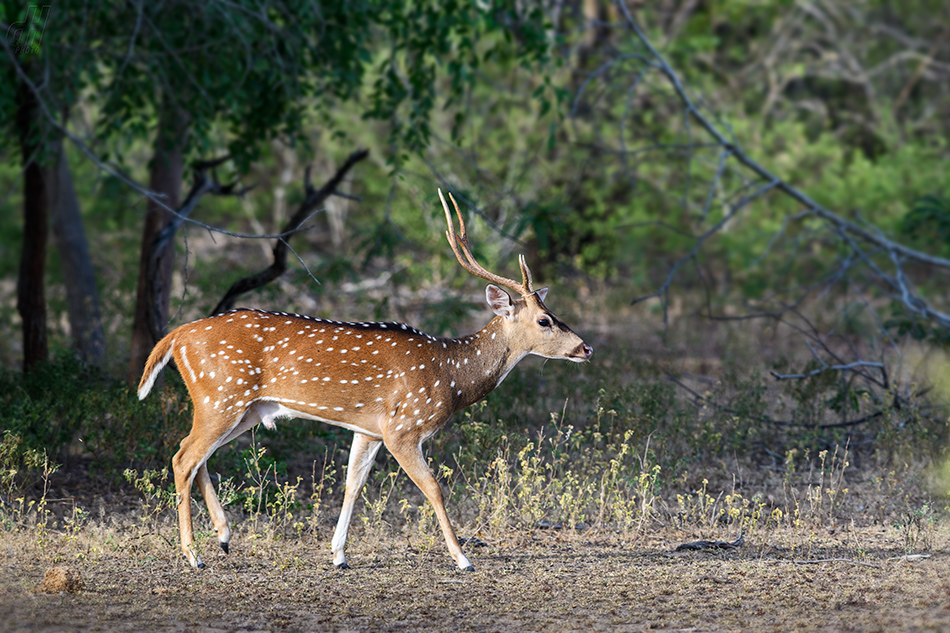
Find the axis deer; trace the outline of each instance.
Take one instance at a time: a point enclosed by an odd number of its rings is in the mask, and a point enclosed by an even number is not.
[[[490,282],[485,296],[496,317],[479,332],[460,338],[437,338],[400,323],[339,322],[292,314],[238,309],[178,327],[160,341],[150,354],[137,392],[140,400],[146,397],[163,367],[173,358],[193,400],[194,416],[191,433],[184,438],[173,460],[182,551],[193,567],[204,568],[193,538],[190,487],[195,480],[205,500],[222,549],[229,552],[230,528],[207,471],[207,461],[214,451],[259,424],[273,430],[277,418],[301,418],[321,421],[355,431],[349,456],[343,505],[331,544],[334,565],[347,569],[344,548],[351,516],[379,448],[384,444],[433,506],[450,553],[461,570],[472,571],[447,516],[440,487],[426,463],[421,444],[442,427],[453,413],[476,402],[498,386],[514,366],[528,354],[583,363],[591,357],[592,349],[543,305],[548,288],[533,290],[531,273],[522,255],[519,259],[522,283],[490,273],[475,261],[468,244],[464,220],[450,193],[461,230],[456,236],[452,216],[440,189],[448,229],[445,235],[462,268]],[[499,285],[512,289],[521,296],[513,300]]]

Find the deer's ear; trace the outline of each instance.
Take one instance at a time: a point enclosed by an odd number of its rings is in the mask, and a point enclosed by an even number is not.
[[[489,305],[495,314],[507,318],[511,318],[514,312],[514,307],[510,297],[504,290],[493,284],[489,284],[486,288],[486,298]]]
[[[549,289],[548,287],[544,287],[534,292],[542,302],[544,301],[548,293]]]

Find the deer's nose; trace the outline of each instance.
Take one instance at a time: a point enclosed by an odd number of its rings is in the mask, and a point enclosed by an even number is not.
[[[592,355],[593,351],[592,347],[588,345],[586,343],[582,345],[582,351],[586,359],[589,359]]]

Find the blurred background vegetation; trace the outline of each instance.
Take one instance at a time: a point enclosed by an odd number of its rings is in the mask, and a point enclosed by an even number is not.
[[[523,439],[552,420],[584,429],[593,447],[634,430],[641,467],[648,451],[672,478],[690,470],[689,464],[730,460],[786,468],[790,451],[823,450],[848,443],[871,461],[902,456],[939,463],[946,443],[946,268],[950,230],[950,39],[947,1],[721,0],[489,2],[366,2],[55,3],[43,9],[4,1],[0,21],[6,38],[0,95],[0,426],[26,447],[116,478],[124,467],[156,468],[166,464],[189,424],[189,403],[177,378],[167,378],[165,395],[139,403],[130,388],[138,368],[132,325],[145,300],[162,305],[165,330],[209,313],[235,280],[270,266],[275,240],[227,235],[275,235],[357,149],[369,151],[287,240],[292,249],[284,275],[239,299],[241,305],[343,319],[399,319],[436,334],[463,334],[487,320],[479,284],[461,271],[446,247],[436,188],[453,190],[469,216],[476,256],[494,271],[511,276],[517,254],[524,251],[541,284],[553,286],[549,305],[596,348],[591,366],[529,365],[437,442],[440,454],[485,463],[519,430]],[[97,308],[102,348],[81,342],[69,299],[70,245],[55,236],[62,214],[37,229],[29,165],[43,174],[62,173],[60,154],[68,167],[94,276]],[[202,176],[220,187],[203,195],[172,241],[163,298],[142,300],[143,248],[172,217],[159,203],[180,207]],[[316,446],[347,446],[346,432],[296,423],[271,442],[281,466],[312,459]],[[27,281],[43,289],[47,350],[30,353],[17,296]],[[744,156],[872,240],[866,241],[752,170]],[[23,248],[50,234],[45,270],[24,278]],[[246,443],[216,458],[240,471]],[[226,156],[212,171],[194,165]]]

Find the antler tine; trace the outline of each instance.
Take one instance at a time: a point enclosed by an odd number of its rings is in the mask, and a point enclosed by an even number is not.
[[[525,275],[527,269],[522,260],[522,271],[525,283],[520,284],[514,280],[497,275],[488,271],[476,261],[468,244],[464,220],[457,203],[450,192],[449,197],[452,201],[460,226],[460,235],[456,235],[454,228],[454,222],[442,191],[439,188],[438,192],[445,213],[447,225],[446,237],[459,263],[469,272],[474,275],[495,283],[509,288],[524,296],[531,294],[530,271]]]
[[[457,257],[465,268],[471,272],[471,268],[467,267],[465,263],[461,260],[457,246],[462,245],[461,251],[471,266],[484,271],[484,268],[480,266],[474,258],[468,245],[466,227],[464,220],[457,203],[450,192],[449,196],[453,203],[460,227],[460,236],[456,237],[454,230],[454,223],[449,210],[442,195],[441,189],[439,189],[439,193],[445,213],[448,227],[447,236],[451,233],[450,244]]]
[[[519,264],[522,272],[523,280],[523,285],[526,291],[522,294],[529,294],[534,293],[532,276],[531,272],[526,262],[524,255],[520,253],[519,258]]]

